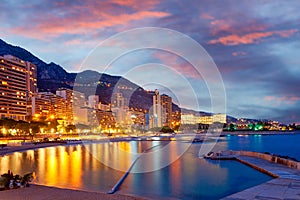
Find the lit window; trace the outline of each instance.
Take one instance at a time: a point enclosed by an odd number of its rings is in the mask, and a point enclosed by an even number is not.
[[[2,81],[2,85],[7,85],[9,84],[5,81]]]

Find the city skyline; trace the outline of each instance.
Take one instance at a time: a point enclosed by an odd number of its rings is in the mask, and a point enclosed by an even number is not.
[[[79,3],[75,1],[69,2],[52,1],[25,3],[4,1],[2,5],[5,11],[1,13],[3,21],[0,37],[9,43],[23,47],[47,62],[56,62],[62,66],[68,71],[80,71],[80,64],[91,50],[101,41],[119,32],[138,27],[153,26],[168,28],[181,32],[189,36],[201,44],[214,60],[223,78],[227,96],[227,114],[232,116],[253,118],[272,119],[288,123],[294,122],[299,123],[300,114],[299,107],[300,103],[299,90],[299,60],[297,56],[299,44],[299,21],[300,15],[297,11],[300,5],[298,1],[291,1],[287,3],[279,1],[260,1],[244,2],[230,1],[226,2],[190,1],[184,3],[177,1],[171,4],[170,2],[150,1],[143,2],[139,1],[88,1]],[[133,61],[130,57],[112,66],[107,72],[116,75],[122,74],[120,65],[125,72],[128,65],[155,62],[159,62],[181,70],[191,80],[196,79],[188,68],[187,63],[169,54],[154,52],[138,52],[133,56],[139,56],[140,62]],[[207,110],[209,106],[209,95],[204,92],[200,101],[204,103],[200,110]],[[139,84],[139,80],[132,80]],[[193,108],[193,104],[186,107]],[[181,88],[182,93],[186,92]]]

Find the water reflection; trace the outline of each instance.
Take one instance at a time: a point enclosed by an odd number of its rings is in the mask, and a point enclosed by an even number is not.
[[[228,144],[228,149],[235,150],[242,150],[262,152],[268,152],[281,155],[286,155],[297,159],[300,160],[300,153],[299,155],[300,147],[299,143],[300,141],[300,131],[298,131],[297,134],[276,135],[273,131],[273,135],[253,135],[246,137],[241,137],[235,136],[227,137],[227,141],[223,142]]]
[[[62,146],[45,148],[7,155],[0,158],[0,173],[4,173],[11,169],[14,173],[23,174],[34,171],[37,177],[36,182],[44,185],[106,192],[110,190],[123,174],[123,172],[117,171],[101,163],[100,158],[128,168],[134,159],[135,154],[140,153],[152,146],[160,146],[151,150],[152,154],[152,159],[140,159],[135,167],[137,171],[140,167],[149,166],[152,168],[159,166],[163,162],[174,160],[185,146],[179,142],[171,142],[149,141],[141,142],[133,141],[131,142],[117,142],[93,143],[84,145]],[[212,162],[198,158],[198,153],[201,146],[198,144],[193,144],[184,155],[171,164],[159,170],[147,173],[134,173],[129,175],[123,184],[119,193],[125,193],[146,196],[155,198],[160,197],[170,197],[190,199],[197,198],[218,198],[239,190],[246,188],[269,179],[270,178],[236,162]],[[241,183],[240,176],[247,181]],[[122,151],[127,153],[124,158]]]

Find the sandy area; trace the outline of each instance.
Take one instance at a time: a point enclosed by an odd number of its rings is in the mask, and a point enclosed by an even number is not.
[[[31,184],[29,188],[23,188],[0,191],[0,199],[11,200],[54,200],[52,199],[59,200],[114,200],[137,200],[142,199],[144,198],[123,195],[119,194],[107,194],[95,192],[79,191],[78,190],[64,189]]]

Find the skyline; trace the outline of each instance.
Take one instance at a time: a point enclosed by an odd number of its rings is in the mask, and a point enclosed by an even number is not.
[[[80,71],[80,64],[92,49],[100,42],[117,33],[131,29],[149,26],[173,29],[189,36],[203,46],[215,62],[223,78],[227,97],[227,114],[236,117],[271,119],[287,123],[292,122],[300,123],[300,104],[299,87],[300,81],[298,77],[300,60],[297,58],[299,35],[300,13],[296,12],[300,8],[300,3],[296,1],[283,2],[277,1],[263,1],[247,2],[227,1],[226,4],[216,1],[191,1],[185,2],[175,1],[175,3],[155,1],[128,1],[117,0],[107,2],[101,1],[69,2],[51,1],[26,3],[3,1],[3,7],[5,11],[0,14],[3,20],[0,35],[2,39],[11,44],[21,46],[48,63],[52,61],[59,64],[69,72]],[[137,65],[154,62],[172,66],[180,71],[192,81],[201,82],[198,77],[193,77],[193,72],[186,62],[170,54],[156,51],[142,51],[135,53],[121,62],[117,62],[106,72],[115,75],[121,75],[132,65]],[[202,105],[201,110],[207,111],[209,103],[209,94],[204,91],[201,101]],[[140,57],[139,61],[133,60],[136,56]],[[130,80],[139,84],[141,80]],[[148,70],[153,74],[156,70]],[[194,105],[187,105],[189,109]],[[183,94],[184,89],[180,89]]]

